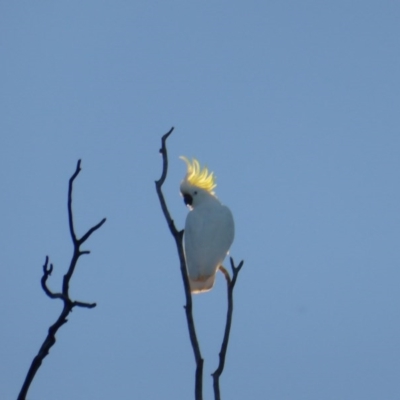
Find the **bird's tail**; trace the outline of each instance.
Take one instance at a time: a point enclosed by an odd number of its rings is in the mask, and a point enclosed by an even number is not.
[[[214,274],[206,279],[197,280],[191,279],[189,276],[189,281],[190,285],[191,293],[196,294],[202,293],[211,290],[214,284],[215,280],[215,274]]]

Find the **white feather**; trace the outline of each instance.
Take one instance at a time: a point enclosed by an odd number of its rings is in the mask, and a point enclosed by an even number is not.
[[[234,223],[232,214],[228,207],[222,205],[216,197],[200,189],[196,191],[197,196],[193,203],[193,209],[189,212],[186,220],[184,238],[184,246],[187,268],[192,292],[197,293],[210,290],[213,287],[215,279],[215,274],[225,258],[234,239]]]

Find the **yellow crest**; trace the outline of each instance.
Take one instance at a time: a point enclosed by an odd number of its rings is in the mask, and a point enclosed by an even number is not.
[[[213,189],[217,186],[215,182],[215,177],[212,171],[210,174],[208,170],[205,166],[202,170],[199,163],[194,157],[191,164],[190,160],[183,156],[179,157],[186,162],[187,166],[187,174],[185,178],[187,182],[193,185],[206,190],[211,194],[215,194],[214,193]]]

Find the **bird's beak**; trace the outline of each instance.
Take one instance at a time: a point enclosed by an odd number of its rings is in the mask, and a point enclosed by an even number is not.
[[[184,202],[186,205],[191,206],[193,201],[193,200],[192,196],[188,194],[184,194],[183,196]]]

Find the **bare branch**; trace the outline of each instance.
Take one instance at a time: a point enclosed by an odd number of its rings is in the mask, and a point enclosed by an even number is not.
[[[172,127],[167,133],[163,135],[162,140],[162,146],[159,151],[163,158],[163,165],[162,174],[159,180],[155,181],[156,189],[159,199],[163,213],[167,221],[168,226],[174,238],[178,235],[178,231],[175,226],[174,222],[172,219],[166,204],[166,202],[162,192],[162,186],[164,183],[167,175],[168,169],[168,158],[167,154],[166,141],[169,136],[173,132],[174,128]]]
[[[88,230],[88,232],[80,239],[79,240],[79,244],[83,244],[90,236],[90,235],[98,229],[106,222],[106,218],[103,218],[98,224]]]
[[[96,303],[89,303],[77,301],[72,302],[73,306],[76,306],[84,308],[92,308],[96,307]]]
[[[192,299],[189,282],[187,274],[186,263],[183,248],[183,231],[178,231],[175,226],[167,207],[164,196],[162,192],[162,186],[166,179],[168,168],[168,158],[166,144],[166,140],[172,132],[174,128],[171,128],[162,138],[162,145],[160,152],[163,158],[163,167],[160,179],[155,182],[156,187],[156,191],[158,195],[161,207],[171,233],[175,240],[179,257],[181,274],[184,286],[186,301],[186,305],[184,306],[187,322],[190,340],[194,354],[196,363],[195,386],[195,400],[202,400],[203,396],[202,393],[203,365],[204,361],[202,357],[194,323],[192,308]]]
[[[233,286],[235,285],[238,275],[242,267],[243,267],[244,261],[242,260],[237,267],[235,267],[234,262],[232,257],[230,257],[230,263],[233,274],[232,282],[232,286]],[[232,288],[233,291],[233,287]]]
[[[48,265],[49,258],[46,256],[45,264],[43,266],[43,276],[41,280],[41,284],[43,289],[48,296],[53,299],[57,298],[62,299],[64,298],[62,294],[60,293],[53,293],[47,286],[47,280],[48,278],[51,274],[53,270],[53,264]]]
[[[166,178],[168,170],[168,161],[166,145],[166,141],[175,128],[173,126],[167,133],[162,136],[162,146],[159,151],[161,155],[162,153],[163,159],[163,167],[162,174],[160,178],[157,182],[160,186],[160,188],[163,184]]]
[[[212,375],[213,379],[213,383],[214,395],[215,400],[221,400],[220,391],[220,386],[219,381],[224,369],[225,362],[229,339],[232,320],[233,308],[233,292],[236,282],[239,273],[244,263],[243,259],[237,267],[234,264],[233,258],[230,256],[230,262],[233,276],[231,280],[228,271],[224,267],[220,266],[219,268],[224,275],[226,279],[227,283],[227,289],[228,305],[226,322],[224,335],[219,355],[219,364],[217,368]]]
[[[75,171],[69,180],[68,199],[68,214],[69,228],[74,248],[72,258],[67,273],[63,276],[62,293],[54,293],[47,287],[47,280],[53,270],[53,264],[48,265],[49,261],[47,256],[43,269],[43,275],[41,280],[41,284],[44,291],[50,298],[55,299],[57,298],[63,300],[63,308],[56,322],[49,328],[48,333],[38,353],[34,358],[29,369],[22,387],[18,396],[17,400],[25,400],[30,386],[45,357],[48,355],[51,348],[56,343],[56,334],[59,328],[67,322],[67,317],[74,307],[92,308],[96,306],[96,303],[89,303],[71,300],[69,294],[69,284],[79,258],[81,255],[90,253],[86,250],[81,252],[80,248],[81,244],[87,240],[91,234],[102,226],[107,219],[103,219],[100,223],[89,229],[87,233],[80,239],[78,239],[74,230],[72,204],[72,198],[73,184],[80,171],[81,160],[79,160]]]
[[[77,241],[77,240],[74,228],[73,220],[72,205],[72,195],[73,183],[76,178],[78,175],[81,169],[80,164],[81,166],[81,160],[78,160],[75,172],[74,173],[71,177],[69,181],[68,198],[68,211],[69,227],[72,240],[75,246]]]

